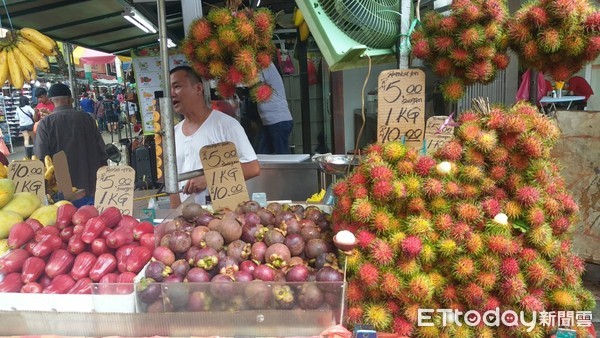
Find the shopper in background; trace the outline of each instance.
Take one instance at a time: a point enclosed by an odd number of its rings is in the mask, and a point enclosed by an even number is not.
[[[293,121],[291,113],[288,106],[285,90],[282,78],[274,64],[272,62],[269,67],[260,72],[260,80],[270,85],[273,89],[273,93],[271,99],[266,102],[257,104],[259,114],[262,121],[262,126],[257,153],[262,154],[290,154],[289,139],[293,125]]]
[[[590,85],[583,77],[579,76],[572,76],[568,81],[568,89],[570,93],[575,96],[583,96],[586,98],[581,101],[575,101],[572,105],[578,110],[583,110],[587,106],[587,102],[590,96],[594,94],[594,92]]]
[[[102,96],[98,96],[98,99],[94,106],[94,115],[99,129],[101,133],[108,130],[107,129],[106,119],[105,112],[103,102],[104,101]]]
[[[25,96],[20,96],[19,101],[19,106],[16,110],[18,114],[19,120],[19,129],[23,136],[24,140],[24,144],[26,152],[26,157],[31,159],[33,152],[33,138],[34,120],[35,112],[29,104],[29,98]]]
[[[73,101],[69,87],[60,83],[51,85],[48,93],[56,107],[53,113],[45,118],[40,122],[34,144],[34,152],[37,157],[43,160],[47,154],[52,156],[62,150],[66,155],[73,186],[84,190],[88,196],[94,196],[96,187],[96,178],[97,170],[101,167],[107,165],[107,155],[104,142],[99,132],[94,119],[88,114],[84,114],[80,111],[72,108]]]
[[[107,128],[108,132],[113,133],[117,131],[118,125],[119,115],[115,109],[115,105],[113,100],[114,96],[109,94],[106,98],[106,100],[103,100],[103,105],[106,123],[107,123]]]
[[[237,120],[219,111],[211,109],[205,101],[203,82],[190,66],[178,66],[170,71],[171,96],[174,111],[184,116],[184,120],[176,125],[174,129],[175,136],[176,156],[178,174],[203,168],[199,154],[203,146],[229,141],[236,146],[238,156],[241,163],[244,179],[249,179],[259,175],[260,169],[256,155],[243,129]],[[183,194],[171,194],[171,206],[175,209],[189,195],[194,195],[195,202],[203,205],[206,204],[207,190],[207,183],[205,175],[178,183]]]
[[[53,111],[55,107],[52,101],[48,97],[48,91],[44,88],[38,88],[35,93],[38,102],[35,108],[36,114],[34,118],[36,122],[48,115]]]
[[[80,101],[80,105],[82,110],[87,113],[94,117],[94,102],[89,96],[87,92],[82,93],[82,98]]]

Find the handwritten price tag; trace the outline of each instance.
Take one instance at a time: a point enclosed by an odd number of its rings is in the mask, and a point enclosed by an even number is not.
[[[384,143],[392,141],[400,141],[404,135],[407,146],[421,149],[424,136],[425,122],[425,76],[424,72],[418,69],[398,69],[396,70],[389,70],[381,72],[378,78],[378,107],[377,138],[378,142]]]
[[[110,206],[114,206],[120,209],[122,215],[132,215],[133,211],[134,187],[135,173],[134,169],[128,166],[106,166],[98,169],[97,174],[96,190],[95,195],[95,205],[100,213]]]
[[[454,137],[454,126],[444,125],[444,123],[448,117],[446,116],[433,116],[428,118],[426,124],[425,138],[427,143],[427,154],[432,154],[438,149],[443,147],[447,143]]]
[[[249,196],[235,145],[230,142],[226,142],[205,146],[200,151],[200,156],[206,178],[211,200],[214,210],[217,210],[224,207],[235,209],[239,203],[244,202],[249,200]]]
[[[35,193],[40,198],[41,202],[46,200],[45,189],[44,170],[44,166],[42,162],[38,160],[24,160],[20,161],[12,161],[9,165],[9,178],[12,179],[15,185],[15,193],[20,192],[28,192]]]

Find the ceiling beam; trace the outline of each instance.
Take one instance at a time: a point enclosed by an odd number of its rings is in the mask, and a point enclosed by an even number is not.
[[[36,13],[55,9],[66,6],[76,4],[80,4],[80,3],[92,1],[93,0],[82,0],[78,1],[67,0],[49,4],[43,5],[31,8],[26,9],[21,11],[16,11],[11,13],[9,12],[10,17],[13,18],[25,15],[31,15],[32,13]],[[6,17],[6,14],[3,10],[2,17]]]
[[[109,45],[127,41],[129,41],[146,37],[149,37],[149,34],[141,34],[143,35],[132,36],[125,38],[117,40],[114,40],[107,42],[99,44],[94,45],[98,47]],[[156,34],[156,39],[158,39],[158,34]]]
[[[70,37],[69,39],[72,40],[76,40],[89,37],[95,36],[118,31],[126,29],[129,29],[133,27],[135,27],[128,23],[126,24],[121,26],[117,26],[110,29],[100,31],[96,31],[80,35]]]
[[[89,23],[106,19],[118,16],[119,16],[123,13],[120,10],[119,12],[115,12],[106,14],[99,16],[84,19],[61,24],[45,28],[40,30],[40,32],[44,32],[43,33],[59,29],[71,27],[81,24]]]

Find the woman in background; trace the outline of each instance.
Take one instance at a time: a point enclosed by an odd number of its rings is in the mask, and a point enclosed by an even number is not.
[[[34,109],[30,107],[29,103],[29,99],[25,96],[20,96],[19,101],[19,107],[16,109],[18,114],[20,127],[19,128],[24,138],[24,142],[26,153],[26,158],[31,158],[33,151],[33,140],[34,118],[35,113]]]

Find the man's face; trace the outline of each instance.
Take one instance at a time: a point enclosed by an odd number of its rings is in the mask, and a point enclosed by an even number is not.
[[[48,103],[49,101],[47,94],[45,94],[38,97],[38,101],[44,103]]]
[[[191,113],[199,104],[200,100],[203,96],[203,87],[201,82],[194,83],[187,75],[185,71],[178,71],[170,75],[171,95],[174,111],[182,114]]]

